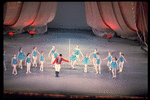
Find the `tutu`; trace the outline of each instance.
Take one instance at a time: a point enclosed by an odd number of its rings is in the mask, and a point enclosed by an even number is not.
[[[85,59],[81,62],[84,64],[90,64],[90,62],[89,57],[86,57],[85,55]]]
[[[71,55],[70,60],[73,61],[77,60],[78,58],[77,59],[76,55]]]
[[[21,52],[20,50],[19,53],[18,59],[20,60],[24,60],[25,59],[25,55],[23,55],[23,51]]]
[[[116,69],[118,65],[118,64],[115,63],[117,62],[112,62],[110,65],[112,69]]]

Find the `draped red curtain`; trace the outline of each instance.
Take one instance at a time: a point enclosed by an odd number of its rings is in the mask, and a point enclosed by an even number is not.
[[[4,32],[2,33],[6,34],[10,31],[13,31],[15,33],[20,33],[24,31],[29,31],[34,30],[36,34],[37,33],[43,33],[47,31],[47,23],[52,21],[54,18],[56,13],[57,7],[57,2],[6,2],[3,6],[3,16]]]
[[[148,41],[148,2],[137,2],[133,1],[127,2],[123,1],[117,2],[85,2],[85,11],[87,24],[91,27],[95,35],[101,36],[105,34],[109,34],[114,35],[115,33],[119,36],[124,37],[122,38],[136,39],[140,39],[144,42]],[[6,2],[3,6],[3,30],[4,30],[3,34],[5,34],[9,32],[20,33],[24,31],[30,31],[32,30],[36,32],[34,33],[43,33],[47,31],[47,23],[51,22],[54,18],[56,13],[57,7],[57,2]]]
[[[148,3],[146,2],[124,2],[120,1],[122,2],[85,2],[85,9],[87,24],[93,28],[93,30],[97,30],[96,31],[92,31],[97,35],[102,34],[101,30],[111,30],[115,31],[116,34],[124,38],[135,39],[137,38],[137,34],[140,34],[145,33],[145,36],[148,36],[147,30],[146,30],[148,26],[148,13],[147,11],[148,7]],[[145,19],[145,24],[144,21],[144,17]],[[105,31],[108,33],[110,32]],[[142,27],[143,25],[143,29]]]

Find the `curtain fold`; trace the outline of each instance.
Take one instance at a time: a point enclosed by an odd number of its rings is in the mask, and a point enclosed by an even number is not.
[[[126,24],[124,18],[123,20],[123,16],[125,15],[121,14],[120,8],[118,4],[118,2],[113,2],[115,13],[116,11],[116,16],[118,20],[118,23],[120,23],[120,25],[123,30],[123,32],[121,33],[117,33],[121,35],[119,36],[127,37],[128,38],[129,37],[136,36],[136,32],[131,30]],[[126,7],[123,9],[129,9],[131,8]],[[130,19],[131,16],[132,18],[132,15],[127,17]],[[128,13],[130,13],[129,11]],[[131,9],[131,10],[132,10],[133,9]],[[132,13],[132,12],[131,11],[131,13]]]
[[[144,40],[144,42],[148,41],[148,2],[128,1],[130,2],[121,1],[119,2],[85,2],[85,12],[87,24],[92,28],[93,33],[99,36],[103,36],[105,34],[112,34],[112,35],[116,34],[121,37],[131,39],[135,39],[139,38]],[[43,33],[47,31],[47,23],[51,22],[54,18],[56,14],[57,6],[57,2],[6,2],[3,6],[3,34],[7,34],[9,32],[14,32],[15,34],[20,33],[24,30],[25,31],[29,31],[34,30],[36,35],[36,33]]]
[[[12,25],[16,23],[19,17],[23,4],[22,2],[13,2],[9,3],[11,2],[6,2],[3,6],[3,24],[6,25]]]
[[[51,20],[48,20],[54,16],[52,13],[54,13],[53,8],[55,11],[56,8],[52,5],[56,4],[55,5],[57,8],[56,2],[41,2],[40,10],[39,11],[37,17],[32,24],[32,25],[29,26],[43,26],[47,24],[48,22],[49,21]]]
[[[4,29],[3,34],[7,34],[9,32],[14,32],[15,34],[20,33],[24,31],[28,31],[32,30],[36,31],[35,34],[38,33],[43,33],[47,31],[47,23],[51,22],[54,18],[56,13],[57,7],[57,2],[6,2],[3,6],[3,26],[4,24],[3,31]]]
[[[104,23],[100,14],[99,10],[100,10],[97,5],[97,2],[85,2],[85,11],[87,24],[92,27],[92,30],[95,35],[103,37],[101,36],[104,36],[106,34],[113,34],[114,36],[114,31]]]
[[[24,2],[23,5],[21,12],[19,16],[19,19],[17,21],[12,27],[20,29],[24,28],[24,27],[29,25],[32,24],[36,17],[38,12],[38,8],[40,4],[40,2]]]
[[[143,8],[143,9],[141,8],[139,3],[137,2],[131,1],[133,2],[124,2],[120,1],[122,2],[85,2],[85,6],[86,20],[88,25],[94,29],[92,30],[97,30],[92,32],[97,32],[94,34],[100,33],[98,34],[102,33],[102,30],[107,32],[107,30],[114,30],[111,32],[115,31],[117,35],[122,37],[123,38],[133,39],[137,39],[137,31],[140,32],[145,32],[145,36],[149,35],[146,32],[148,22],[147,24],[148,13],[147,11],[148,3],[146,2],[142,2]],[[143,26],[141,26],[141,22],[143,22]],[[142,16],[140,16],[140,11],[142,14]],[[95,13],[92,13],[93,12]],[[94,22],[95,21],[97,22]]]

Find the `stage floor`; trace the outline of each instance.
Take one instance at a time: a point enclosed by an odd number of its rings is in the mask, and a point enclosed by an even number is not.
[[[3,87],[4,91],[18,92],[37,93],[55,94],[74,95],[79,95],[102,96],[141,96],[148,97],[148,54],[142,50],[140,46],[134,41],[124,39],[115,37],[111,39],[110,43],[106,38],[102,38],[91,35],[91,31],[74,31],[70,32],[64,31],[48,31],[47,34],[35,35],[31,39],[29,34],[20,34],[16,35],[10,39],[9,36],[4,36],[3,45],[4,43],[4,49],[6,53],[7,62],[6,63],[7,70],[3,72]],[[124,63],[123,73],[117,73],[116,79],[112,79],[112,74],[108,70],[107,65],[107,60],[103,61],[101,67],[102,75],[96,74],[94,69],[92,63],[88,66],[88,73],[83,73],[84,67],[83,63],[77,66],[72,71],[70,64],[66,62],[62,62],[62,67],[58,79],[55,75],[54,68],[48,67],[50,64],[50,60],[47,55],[52,47],[52,45],[56,45],[57,50],[59,54],[60,52],[65,59],[69,59],[69,38],[70,40],[70,50],[72,53],[77,43],[85,56],[86,51],[90,54],[96,47],[101,58],[104,59],[109,51],[111,52],[115,51],[115,53],[111,56],[115,57],[119,57],[118,56],[119,51],[123,51],[125,53],[125,57],[129,63]],[[19,48],[22,46],[25,53],[31,52],[34,46],[37,46],[37,51],[44,51],[44,56],[46,60],[44,64],[44,71],[40,73],[39,68],[30,67],[32,74],[26,74],[26,66],[23,66],[23,69],[17,69],[18,73],[17,75],[12,75],[12,68],[10,62],[12,58],[13,53],[18,53]],[[24,65],[24,60],[23,63]]]

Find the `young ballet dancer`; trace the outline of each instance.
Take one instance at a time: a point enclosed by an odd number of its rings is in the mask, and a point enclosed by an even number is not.
[[[3,52],[3,62],[5,72],[7,70],[6,67],[5,61],[6,62],[5,50]]]
[[[94,74],[98,74],[98,71],[97,66],[99,69],[99,74],[101,74],[101,65],[102,61],[100,57],[100,54],[98,52],[96,55],[97,57],[95,61],[95,67],[96,73]]]
[[[56,58],[55,59],[52,65],[50,66],[52,66],[56,63],[55,67],[55,71],[56,77],[59,77],[58,75],[59,75],[60,68],[61,64],[62,61],[69,62],[69,61],[64,59],[63,57],[62,59],[62,54],[58,54],[60,55]]]
[[[93,49],[95,50],[89,55],[93,54],[93,63],[94,67],[93,65],[94,68],[96,64],[97,53],[97,49]]]
[[[109,69],[108,71],[112,70],[111,69],[111,66],[110,65],[112,61],[112,57],[111,54],[115,53],[113,52],[114,53],[108,52],[108,56],[104,59],[103,60],[104,62],[107,58],[108,60],[107,65]]]
[[[18,53],[19,66],[18,66],[21,70],[23,68],[22,63],[22,62],[25,58],[25,53],[22,48],[21,46]]]
[[[51,65],[54,61],[55,60],[54,56],[55,46],[54,44],[48,55],[49,58],[50,56],[51,61]]]
[[[33,59],[33,60],[32,66],[36,65],[34,66],[37,67],[37,61],[36,63],[37,57],[37,53],[40,54],[38,51],[36,45],[35,48],[34,46],[31,54]]]
[[[55,58],[57,58],[59,54],[58,53],[56,48],[54,51],[54,60],[53,60],[54,62]],[[54,68],[55,67],[55,63],[53,67]],[[60,65],[60,67],[61,67],[61,66]]]
[[[40,66],[40,71],[43,71],[43,67],[44,59],[44,52],[42,50],[40,57],[39,56],[39,61],[41,65]]]
[[[83,54],[79,48],[79,45],[76,45],[75,52],[77,59],[78,57],[77,62],[77,66],[78,64],[79,60],[80,62],[79,54],[83,55]],[[83,56],[82,55],[82,57],[83,57]]]
[[[17,75],[17,69],[16,68],[18,63],[18,59],[16,53],[14,53],[11,61],[11,65],[13,68],[12,74]]]
[[[56,48],[54,51],[54,60],[57,56],[58,57],[59,54],[58,53]]]
[[[127,62],[124,56],[123,52],[119,52],[119,57],[118,55],[119,59],[118,57],[119,63],[119,65],[118,69],[119,67],[119,72],[118,73],[122,72],[123,67],[124,63],[124,60],[127,64]]]
[[[90,64],[90,61],[91,61],[90,56],[88,56],[88,53],[86,53],[86,55],[83,57],[83,59],[81,60],[83,64],[85,64],[84,72],[87,73],[87,65]],[[84,60],[83,59],[84,59]],[[82,60],[83,60],[83,61]]]
[[[71,63],[70,61],[72,69],[74,69],[74,66],[78,58],[77,59],[76,55],[74,50],[70,56],[69,56]]]
[[[31,73],[30,68],[32,61],[30,53],[29,52],[26,56],[25,61],[25,67],[27,64],[27,70],[26,75],[28,72]]]
[[[112,61],[110,65],[112,69],[112,71],[113,77],[111,78],[116,78],[116,70],[118,66],[117,62],[117,58],[115,57],[111,59],[113,60]]]

